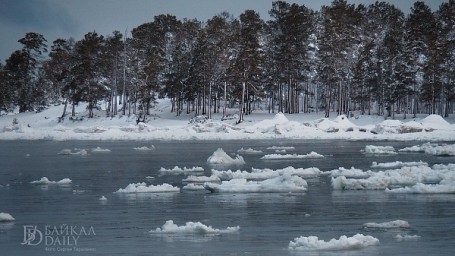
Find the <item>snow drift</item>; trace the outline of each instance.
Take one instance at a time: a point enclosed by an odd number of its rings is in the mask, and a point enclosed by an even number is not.
[[[0,212],[0,222],[10,222],[15,221],[15,219],[12,215],[8,213]]]

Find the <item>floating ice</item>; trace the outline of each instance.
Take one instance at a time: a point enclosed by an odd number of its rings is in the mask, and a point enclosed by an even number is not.
[[[269,154],[265,155],[259,159],[270,160],[289,159],[313,159],[324,158],[324,156],[313,151],[305,155],[291,154],[284,154],[286,155],[278,154]]]
[[[364,153],[369,154],[397,154],[395,151],[394,147],[390,146],[381,146],[367,145],[363,151]]]
[[[418,183],[413,186],[409,187],[391,189],[387,189],[386,192],[393,193],[400,193],[421,194],[454,194],[455,192],[455,182],[453,182],[449,184],[426,184]]]
[[[58,154],[63,155],[79,155],[84,156],[88,155],[88,154],[87,150],[83,149],[81,149],[75,148],[73,152],[71,149],[65,149],[61,150]]]
[[[150,151],[155,150],[155,146],[153,145],[151,145],[151,147],[144,146],[140,147],[135,147],[132,149],[139,151]]]
[[[102,196],[98,199],[101,201],[107,201],[107,198],[104,196]]]
[[[275,193],[298,192],[305,192],[307,189],[307,182],[303,179],[301,177],[288,175],[283,175],[285,176],[281,176],[261,181],[248,181],[245,179],[233,179],[228,181],[224,181],[220,184],[206,182],[203,186],[208,190],[212,192],[230,192],[234,193],[238,192],[247,193]]]
[[[294,239],[294,241],[290,241],[288,248],[290,250],[317,251],[322,250],[329,251],[350,250],[357,249],[361,249],[370,246],[379,245],[379,241],[378,239],[368,235],[366,236],[362,234],[357,234],[351,237],[342,236],[338,239],[332,239],[327,242],[323,240],[319,240],[318,236],[311,236],[307,237],[303,236]]]
[[[173,175],[188,174],[203,173],[204,171],[204,169],[203,168],[198,166],[190,168],[185,167],[181,168],[177,166],[175,166],[175,167],[171,169],[167,169],[162,167],[158,170],[161,175]]]
[[[251,148],[245,149],[242,147],[241,149],[237,150],[238,153],[249,154],[257,154],[264,153],[260,150],[256,150]]]
[[[420,161],[418,162],[406,162],[397,161],[393,162],[381,163],[373,162],[371,167],[374,168],[397,168],[413,166],[428,166],[428,163]]]
[[[235,159],[231,158],[222,148],[218,148],[207,160],[207,163],[212,164],[228,165],[230,164],[241,165],[245,164],[245,162],[242,156],[237,155]]]
[[[292,146],[270,146],[272,147],[267,147],[267,149],[272,150],[293,150],[296,148]]]
[[[167,234],[198,234],[202,235],[207,234],[216,234],[233,233],[238,232],[240,228],[239,226],[233,227],[228,227],[225,229],[216,229],[205,225],[200,222],[186,222],[185,225],[181,226],[174,224],[173,220],[168,220],[161,228],[157,228],[154,230],[149,231],[150,233]]]
[[[151,185],[147,186],[146,183],[132,183],[123,189],[122,188],[118,189],[115,193],[152,193],[173,192],[179,192],[180,188],[172,186],[172,185],[166,183],[159,185]]]
[[[189,184],[188,184],[183,187],[182,186],[182,190],[193,191],[205,191],[205,187],[203,185],[193,184],[195,183],[191,183]]]
[[[399,150],[401,152],[423,152],[429,154],[441,156],[455,156],[455,144],[447,144],[441,145],[430,143],[425,143],[421,145],[416,145],[411,147],[407,147]]]
[[[344,167],[340,167],[340,168],[333,170],[332,171],[324,172],[324,174],[329,174],[330,176],[335,178],[336,177],[343,176],[347,178],[367,178],[374,174],[370,171],[366,171],[366,172],[360,169],[357,169],[353,167],[350,168],[352,169],[345,169]]]
[[[366,228],[377,228],[384,229],[403,228],[409,228],[410,226],[410,225],[407,221],[401,220],[397,220],[388,222],[381,223],[377,223],[371,222],[363,224],[363,227]]]
[[[220,178],[218,176],[214,175],[208,177],[206,176],[197,176],[191,175],[181,181],[186,182],[196,183],[213,182],[221,182]]]
[[[94,153],[107,153],[112,151],[109,149],[100,148],[99,146],[95,148],[93,148],[90,150]]]
[[[60,185],[64,185],[71,184],[72,182],[72,180],[68,178],[65,178],[59,181],[50,181],[47,177],[43,177],[39,180],[32,181],[29,183],[33,184],[46,185],[53,184]]]
[[[232,170],[224,171],[212,170],[212,176],[216,176],[223,180],[239,179],[256,180],[264,180],[284,175],[295,175],[306,178],[313,177],[317,177],[323,173],[317,168],[305,168],[307,169],[302,168],[286,167],[286,168],[274,170],[270,169],[258,169],[252,168],[251,172],[236,170],[238,171],[230,171]]]
[[[403,235],[397,234],[395,237],[396,240],[401,242],[402,241],[415,241],[420,240],[421,237],[417,235],[406,235],[408,234]]]
[[[11,214],[7,213],[0,212],[0,222],[10,222],[15,221],[15,219]]]

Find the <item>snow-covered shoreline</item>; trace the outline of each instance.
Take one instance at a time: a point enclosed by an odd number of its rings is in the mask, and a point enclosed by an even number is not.
[[[74,121],[67,119],[59,124],[57,116],[61,115],[59,106],[49,108],[39,113],[24,113],[0,116],[0,140],[47,140],[64,141],[77,140],[100,141],[154,141],[205,140],[268,140],[272,139],[289,140],[305,140],[309,139],[342,140],[391,141],[455,141],[455,127],[453,118],[445,119],[436,115],[420,115],[418,119],[386,120],[380,116],[364,116],[358,115],[352,118],[348,118],[343,115],[332,118],[321,118],[322,113],[298,114],[289,115],[280,113],[274,114],[258,111],[246,117],[244,122],[235,125],[236,120],[223,120],[220,114],[214,115],[212,120],[193,123],[189,122],[191,115],[177,117],[166,108],[166,102],[162,107],[155,110],[154,117],[147,122],[137,124],[134,116],[105,117],[105,113],[100,111],[96,118],[80,118],[83,120]],[[79,115],[83,116],[84,110],[81,106]]]

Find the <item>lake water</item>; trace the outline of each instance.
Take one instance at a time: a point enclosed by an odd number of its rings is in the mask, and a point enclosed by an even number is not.
[[[333,191],[330,185],[330,178],[326,176],[306,180],[309,185],[307,192],[302,194],[260,193],[223,193],[215,194],[196,192],[121,195],[112,193],[132,183],[145,182],[156,184],[168,183],[182,188],[183,175],[159,176],[159,168],[188,167],[199,166],[205,168],[205,175],[210,175],[211,166],[206,163],[208,157],[219,147],[231,154],[242,148],[252,148],[272,153],[267,147],[274,146],[292,146],[296,149],[287,153],[306,154],[313,151],[327,156],[323,159],[260,160],[261,155],[243,155],[247,163],[240,169],[249,170],[253,168],[315,167],[327,171],[341,167],[354,167],[367,170],[373,162],[414,161],[421,160],[430,164],[455,163],[455,157],[438,157],[421,153],[410,153],[386,156],[366,156],[359,151],[367,145],[390,145],[398,149],[403,147],[423,144],[420,142],[310,141],[274,141],[103,142],[75,141],[62,142],[46,141],[0,141],[0,212],[11,213],[17,220],[12,223],[0,223],[0,255],[296,255],[455,255],[455,194],[434,195],[390,194],[383,191]],[[301,236],[316,236],[327,241],[345,235],[349,237],[358,233],[374,236],[380,240],[379,245],[357,250],[335,251],[293,252],[288,250],[289,241]],[[168,219],[180,226],[189,221],[200,222],[222,230],[229,226],[240,226],[239,233],[212,235],[192,234],[171,234],[163,235],[149,234],[150,230],[161,227]],[[399,219],[408,221],[412,227],[405,229],[365,229],[361,226],[367,222],[385,222]],[[86,156],[76,155],[59,155],[60,150],[79,148],[91,149],[99,146],[112,151],[107,153],[90,153]],[[45,176],[51,180],[72,179],[72,185],[66,186],[29,184]],[[419,241],[398,241],[394,238],[398,234],[420,235]],[[137,151],[132,148],[155,145],[155,151]],[[99,201],[100,196],[106,196],[108,201]],[[231,167],[217,167],[217,169],[238,169]],[[76,247],[72,237],[78,235]],[[154,180],[147,180],[146,176],[154,176]]]

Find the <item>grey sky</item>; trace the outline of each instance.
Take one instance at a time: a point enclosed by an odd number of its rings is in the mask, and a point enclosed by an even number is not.
[[[154,16],[161,14],[171,14],[180,19],[187,18],[195,18],[204,21],[219,13],[226,11],[237,17],[245,10],[252,9],[258,12],[264,20],[269,19],[268,12],[271,8],[272,0],[0,0],[0,61],[4,63],[14,50],[20,49],[21,45],[16,42],[28,32],[36,32],[42,34],[48,41],[49,46],[56,38],[67,38],[72,37],[79,41],[87,32],[95,31],[100,34],[107,35],[118,29],[123,33],[126,29],[130,30],[146,22],[152,21]],[[330,5],[331,0],[291,0],[287,2],[301,4],[318,11],[322,5]],[[415,0],[388,0],[407,14]],[[444,0],[424,0],[433,10],[437,10]],[[348,0],[349,3],[356,4],[363,3],[367,5],[375,2],[375,0]]]

